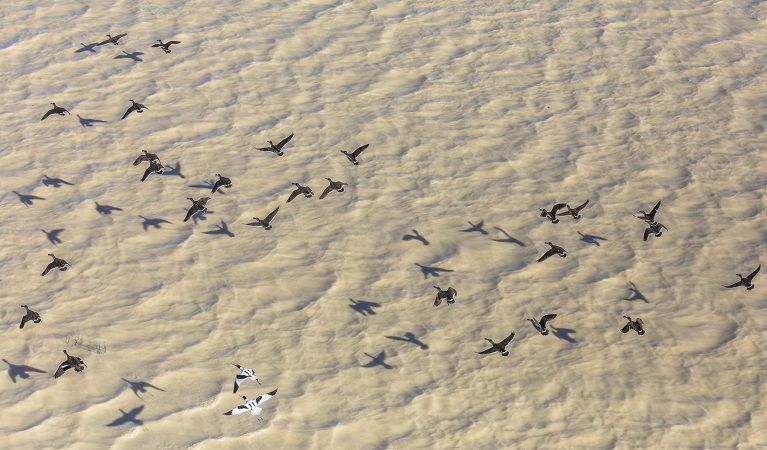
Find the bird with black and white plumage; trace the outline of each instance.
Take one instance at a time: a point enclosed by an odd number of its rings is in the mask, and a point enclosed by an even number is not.
[[[746,277],[743,277],[740,273],[736,274],[740,279],[739,281],[733,284],[729,285],[723,285],[724,287],[729,288],[733,288],[741,286],[745,286],[747,290],[752,290],[756,286],[752,282],[753,279],[757,274],[760,270],[761,266],[760,264],[755,270]]]
[[[330,178],[324,178],[329,181],[329,186],[325,188],[325,189],[319,198],[324,199],[330,192],[334,190],[338,192],[344,192],[344,186],[348,185],[347,183],[339,181],[334,181]]]
[[[534,318],[526,319],[532,323],[532,324],[541,335],[548,335],[549,331],[546,327],[547,323],[557,317],[557,314],[548,314],[541,317],[540,322]]]
[[[294,135],[295,134],[291,134],[285,138],[281,141],[275,145],[272,141],[266,141],[271,145],[268,147],[260,148],[256,147],[257,150],[264,151],[273,152],[279,156],[283,156],[284,152],[282,150],[287,143],[291,140]]]
[[[52,262],[48,264],[40,276],[45,276],[48,272],[54,269],[57,269],[61,271],[65,271],[71,266],[64,259],[58,258],[52,253],[47,255],[53,258]]]
[[[649,223],[655,222],[655,216],[661,204],[661,203],[660,199],[649,214],[642,210],[637,211],[643,215],[640,216],[634,215],[634,217],[638,218],[645,221]]]
[[[234,387],[233,393],[237,393],[241,383],[248,379],[258,382],[259,386],[261,384],[257,376],[253,370],[249,368],[243,367],[237,364],[231,363],[240,370],[240,373],[235,376]]]
[[[42,116],[41,121],[44,120],[51,115],[56,114],[63,116],[66,114],[71,114],[69,111],[62,107],[57,106],[55,103],[49,103],[54,106],[53,107],[45,113],[43,117]]]
[[[569,204],[566,204],[567,211],[560,214],[560,215],[564,216],[565,215],[570,215],[576,220],[581,218],[580,211],[586,207],[589,203],[591,199],[587,199],[585,202],[575,208],[571,208]]]
[[[165,170],[164,166],[160,163],[159,159],[154,159],[149,162],[149,167],[145,171],[143,176],[141,182],[145,181],[148,176],[152,173],[159,174],[163,174]]]
[[[157,40],[158,44],[153,44],[152,47],[158,47],[162,49],[165,53],[171,53],[171,50],[169,49],[170,45],[176,44],[180,44],[182,42],[178,41],[172,40],[165,43],[162,42],[162,40]]]
[[[506,347],[513,339],[516,333],[512,332],[508,337],[497,343],[492,340],[488,338],[483,338],[490,342],[492,346],[489,348],[481,352],[474,352],[480,354],[490,354],[500,352],[502,356],[507,356],[510,354],[506,349]]]
[[[192,216],[198,213],[204,214],[207,213],[207,204],[211,197],[201,197],[200,199],[196,200],[192,198],[186,198],[191,201],[192,201],[192,205],[189,209],[184,220],[184,222],[188,221]]]
[[[566,203],[559,203],[554,205],[553,205],[550,211],[548,211],[545,209],[539,209],[541,217],[545,217],[555,224],[559,222],[559,220],[556,216],[559,210],[566,207]]]
[[[77,372],[82,372],[87,366],[81,358],[73,356],[68,354],[67,350],[62,350],[67,356],[66,360],[60,364],[54,375],[54,378],[58,378],[66,371],[72,368]]]
[[[261,219],[254,217],[255,222],[245,224],[251,226],[260,226],[267,230],[271,230],[272,228],[271,222],[274,218],[279,210],[279,206],[263,219]]]
[[[30,321],[34,323],[41,323],[41,317],[39,313],[34,311],[30,310],[27,305],[21,305],[22,308],[25,308],[26,312],[25,316],[22,317],[21,322],[19,328],[23,329],[25,324]]]
[[[224,177],[220,174],[216,174],[219,178],[215,183],[213,187],[211,192],[214,193],[221,187],[230,188],[233,186],[231,179]]]
[[[271,398],[277,393],[277,389],[272,391],[261,395],[250,401],[247,397],[243,396],[242,397],[245,401],[245,403],[223,414],[225,415],[236,415],[244,413],[250,411],[253,416],[257,415],[263,410],[259,406]]]
[[[541,262],[556,254],[557,254],[561,257],[566,257],[567,255],[566,251],[561,247],[547,241],[544,243],[550,245],[551,248],[544,253],[536,262]]]
[[[439,291],[438,292],[435,299],[434,304],[435,307],[441,305],[443,298],[449,305],[455,303],[455,298],[457,295],[457,291],[453,287],[449,287],[446,291],[437,286],[432,286]]]
[[[666,226],[658,222],[648,222],[648,228],[645,229],[643,237],[643,241],[647,241],[650,234],[654,234],[655,237],[662,237],[662,229],[669,230]]]
[[[96,44],[97,45],[99,46],[111,43],[115,45],[119,45],[119,39],[120,39],[128,34],[126,33],[122,34],[119,34],[115,36],[110,36],[112,35],[107,34],[108,39],[105,40]]]
[[[302,186],[298,183],[294,182],[292,184],[297,188],[292,192],[287,201],[287,203],[291,202],[296,196],[303,194],[305,198],[311,198],[314,194],[312,190],[307,186]]]
[[[159,157],[155,154],[149,152],[145,150],[141,150],[143,154],[137,157],[133,164],[135,167],[143,162],[159,161]]]
[[[357,159],[362,152],[369,147],[369,144],[364,144],[366,145],[361,146],[356,149],[351,153],[348,152],[344,150],[341,150],[341,154],[342,152],[347,158],[347,159],[355,165],[359,165],[359,161],[357,161]]]
[[[130,113],[134,111],[138,113],[143,113],[144,109],[149,110],[149,108],[144,105],[140,103],[135,102],[133,99],[128,100],[133,104],[126,110],[121,120],[126,118]]]
[[[641,318],[637,318],[636,320],[632,320],[630,316],[622,316],[629,321],[621,330],[623,334],[627,333],[631,330],[635,330],[639,336],[645,334],[644,326],[643,322]]]

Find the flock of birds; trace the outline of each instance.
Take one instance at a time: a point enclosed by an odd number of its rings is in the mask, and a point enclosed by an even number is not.
[[[568,215],[577,220],[581,218],[581,212],[589,203],[589,199],[573,208],[567,203],[557,203],[549,209],[540,209],[540,215],[554,224],[559,223],[559,217]],[[258,415],[262,410],[261,405],[278,393],[276,389],[251,399],[243,396],[244,403],[223,414],[235,415],[250,411],[252,415]],[[669,230],[655,218],[661,204],[659,200],[650,213],[640,210],[637,217],[647,224],[643,237],[645,242],[651,234],[657,237],[662,237],[662,230]],[[142,154],[135,159],[132,165],[137,166],[143,163],[149,164],[142,177],[142,183],[152,174],[164,174],[165,168],[157,155],[142,149]],[[81,358],[70,354],[65,350],[66,360],[60,364],[53,377],[58,378],[70,369],[82,373],[87,366]],[[484,337],[490,343],[490,347],[477,353],[482,355],[499,353],[503,356],[509,356],[508,346],[514,339],[516,333],[512,332],[499,343]],[[192,204],[188,209],[184,222],[198,214],[205,214],[211,197],[203,197],[196,199],[188,197]],[[241,372],[235,376],[233,393],[236,394],[244,381],[250,379],[261,384],[253,369],[233,364]],[[438,290],[433,305],[440,306],[444,300],[449,306],[456,302],[457,290],[451,286],[444,290],[437,286],[433,287]],[[260,151],[273,153],[278,156],[283,156],[285,147],[295,135],[291,134],[275,144],[270,140],[267,147],[255,147]],[[540,334],[545,336],[549,334],[547,326],[558,314],[545,314],[539,319],[531,318],[527,319]],[[646,334],[642,318],[633,319],[629,316],[622,316],[629,321],[621,328],[621,332],[626,333],[634,329],[639,335]],[[53,260],[45,268],[41,275],[45,276],[52,270],[66,271],[71,266],[68,262],[50,253]],[[740,281],[723,287],[732,288],[742,286],[751,291],[754,287],[752,280],[760,270],[761,265],[747,276],[738,275]],[[254,222],[245,225],[258,226],[268,230],[272,229],[272,223],[280,208],[278,207],[263,218],[254,217]],[[563,258],[568,255],[564,248],[547,241],[550,248],[535,261],[542,262],[555,254]],[[297,196],[302,195],[306,198],[311,198],[314,194],[311,188],[292,182],[295,187],[286,201],[291,203]],[[326,178],[329,184],[318,198],[323,199],[332,191],[343,192],[347,183]],[[21,305],[27,311],[21,321],[20,328],[24,328],[26,323],[41,323],[42,319],[39,313],[29,309],[27,305]],[[215,194],[220,189],[233,187],[232,179],[216,173],[218,180],[212,185],[211,194]],[[341,151],[354,166],[359,165],[359,156],[368,148],[369,143],[356,148],[353,152]],[[121,120],[127,118],[132,112],[141,113],[149,108],[142,104],[130,99],[131,105],[122,116]],[[64,116],[71,113],[66,109],[51,102],[53,107],[43,115],[42,120],[54,115]],[[164,43],[160,39],[152,47],[160,48],[166,53],[171,53],[170,46],[181,42],[173,40]],[[107,39],[95,45],[111,44],[116,45],[127,33],[114,36],[107,35]]]

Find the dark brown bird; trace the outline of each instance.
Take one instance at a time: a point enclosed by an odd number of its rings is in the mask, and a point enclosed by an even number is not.
[[[556,217],[558,211],[563,208],[567,206],[564,202],[553,205],[553,206],[549,212],[545,209],[540,209],[540,216],[548,218],[552,223],[557,223],[560,221]]]
[[[536,262],[541,262],[554,255],[557,254],[561,257],[565,257],[567,256],[566,252],[563,248],[552,243],[547,241],[546,244],[550,245],[551,248],[540,257]]]
[[[351,153],[345,152],[347,151],[341,150],[341,151],[348,159],[351,162],[355,165],[359,165],[357,158],[364,150],[368,148],[369,144],[366,144],[360,147],[359,147]]]
[[[752,290],[756,286],[752,282],[753,279],[760,270],[761,266],[760,264],[753,272],[746,277],[744,277],[740,274],[736,274],[740,279],[739,281],[733,284],[725,286],[724,287],[728,288],[732,288],[741,286],[745,286],[747,290]]]
[[[150,162],[155,160],[159,161],[159,159],[157,155],[152,153],[147,152],[146,150],[142,150],[143,154],[138,157],[137,158],[133,163],[134,166],[138,165],[143,162],[148,161]]]
[[[325,178],[330,182],[329,186],[325,188],[325,189],[319,198],[324,199],[331,191],[335,190],[338,192],[344,192],[344,186],[348,185],[347,183],[338,181],[334,181],[329,178]]]
[[[142,182],[152,173],[158,174],[162,174],[165,170],[164,166],[160,163],[159,159],[155,159],[150,161],[150,165],[145,171],[143,176],[141,180]]]
[[[576,220],[581,218],[580,211],[588,205],[590,200],[588,198],[584,203],[575,208],[571,208],[568,204],[567,206],[566,204],[567,212],[561,213],[561,215],[570,215]]]
[[[168,43],[163,43],[162,40],[157,40],[158,44],[153,44],[152,47],[158,47],[162,49],[165,53],[171,53],[171,50],[169,49],[170,45],[175,44],[180,44],[180,41],[176,41],[174,40],[166,42]]]
[[[252,226],[260,226],[267,230],[271,230],[272,228],[271,222],[277,214],[279,207],[278,207],[263,219],[261,219],[254,217],[255,222],[246,224]]]
[[[230,179],[219,174],[215,174],[220,178],[215,183],[213,187],[211,192],[214,193],[221,187],[230,188],[233,186],[232,182]]]
[[[132,99],[129,100],[132,104],[126,111],[121,120],[126,118],[131,112],[136,111],[137,113],[141,113],[145,110],[143,109],[149,110],[149,108],[142,104],[136,102]]]
[[[548,335],[549,331],[546,327],[547,323],[557,317],[557,314],[548,314],[541,317],[540,321],[538,321],[534,318],[528,319],[539,332],[543,335]]]
[[[128,34],[127,33],[123,34],[120,34],[114,37],[108,34],[106,36],[109,38],[101,42],[97,43],[99,46],[111,43],[115,45],[119,45],[119,39],[120,39]]]
[[[191,201],[192,201],[193,205],[189,209],[185,217],[184,222],[188,221],[192,216],[198,213],[202,213],[203,214],[207,213],[207,204],[210,199],[209,197],[203,197],[195,201],[193,198],[186,198]]]
[[[643,241],[646,241],[652,232],[657,238],[663,235],[661,229],[669,230],[662,224],[658,222],[648,222],[649,228],[645,229],[643,237]]]
[[[293,133],[275,145],[272,141],[266,141],[271,145],[268,147],[262,148],[258,148],[256,150],[273,152],[279,156],[283,156],[282,148],[293,138]]]
[[[292,185],[296,186],[296,190],[292,192],[287,201],[287,203],[291,202],[297,195],[303,194],[307,198],[311,198],[314,194],[312,190],[307,186],[302,186],[298,183],[293,182]]]
[[[54,378],[58,378],[66,371],[73,367],[76,372],[82,372],[87,365],[83,361],[81,358],[69,355],[66,349],[62,351],[67,355],[67,359],[63,362],[59,366],[54,375]]]
[[[41,117],[41,121],[44,120],[51,115],[56,114],[63,116],[66,115],[63,113],[69,114],[71,115],[68,110],[62,107],[58,107],[55,103],[51,103],[52,106],[53,104],[53,108],[46,112],[42,118]]]
[[[506,349],[506,347],[513,339],[516,333],[512,332],[509,336],[500,342],[496,343],[488,338],[483,338],[490,342],[492,346],[488,349],[481,352],[474,352],[480,354],[490,354],[500,352],[502,356],[507,356],[510,354]]]
[[[31,321],[35,323],[40,323],[41,319],[40,314],[36,312],[29,309],[27,305],[21,305],[21,307],[25,308],[26,312],[25,316],[21,319],[20,328],[21,330],[27,322]]]
[[[631,330],[635,330],[639,335],[645,334],[642,318],[638,318],[632,321],[631,317],[627,316],[622,316],[627,319],[628,319],[628,323],[621,329],[622,333],[627,333]]]
[[[40,276],[45,276],[49,271],[55,268],[59,269],[61,271],[66,271],[70,266],[64,259],[58,258],[53,254],[47,254],[53,258],[52,262],[48,264]]]
[[[449,287],[446,291],[437,286],[432,286],[438,290],[434,303],[435,307],[440,305],[443,299],[447,300],[447,304],[455,304],[455,298],[457,295],[457,291],[453,287]]]

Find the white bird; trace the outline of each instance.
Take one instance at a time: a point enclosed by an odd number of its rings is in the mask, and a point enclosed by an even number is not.
[[[245,412],[250,411],[252,415],[257,415],[263,410],[259,406],[266,401],[276,395],[277,389],[276,389],[266,394],[263,394],[259,396],[252,400],[250,400],[244,396],[241,397],[245,400],[245,403],[223,414],[225,415],[236,415],[241,414]]]
[[[235,376],[235,381],[233,393],[237,392],[242,382],[247,379],[250,379],[257,382],[261,384],[256,374],[252,369],[243,367],[237,364],[231,364],[241,370],[240,374]]]

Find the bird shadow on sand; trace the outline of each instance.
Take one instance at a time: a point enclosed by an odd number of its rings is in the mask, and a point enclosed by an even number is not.
[[[413,240],[417,240],[423,244],[424,245],[430,245],[429,241],[424,237],[420,235],[418,231],[415,229],[411,230],[413,234],[407,234],[403,235],[402,240],[407,241]]]
[[[119,426],[124,424],[131,423],[136,426],[140,426],[143,425],[143,420],[137,418],[138,414],[142,412],[145,406],[146,405],[141,405],[127,412],[120,409],[119,410],[122,415],[110,423],[105,426],[109,426],[107,427]]]
[[[141,62],[144,60],[138,57],[144,54],[143,52],[135,51],[137,52],[130,53],[123,51],[121,55],[115,56],[114,59],[131,59],[136,62]]]
[[[565,328],[556,328],[550,325],[551,332],[558,338],[565,341],[572,343],[578,342],[573,337],[569,336],[576,333],[576,331],[571,329]]]
[[[644,303],[649,303],[649,300],[641,293],[633,282],[629,282],[630,286],[629,285],[628,289],[630,293],[630,296],[626,298],[622,298],[622,300],[633,301],[638,300],[646,302]]]
[[[41,228],[41,231],[45,233],[47,238],[52,244],[57,245],[61,243],[63,241],[59,238],[59,234],[64,231],[66,230],[64,229],[54,229],[50,231],[42,230]]]
[[[97,119],[82,118],[78,113],[77,117],[81,126],[85,128],[90,127],[91,127],[96,123],[105,123],[108,121]]]
[[[180,162],[177,162],[175,167],[169,165],[165,166],[165,170],[163,173],[164,176],[177,176],[183,179],[187,178],[182,174],[181,170],[181,166]]]
[[[481,219],[479,223],[474,225],[471,221],[467,222],[471,225],[471,227],[463,230],[458,230],[461,232],[478,232],[484,235],[488,235],[490,233],[483,229],[484,224],[484,220]]]
[[[600,236],[588,234],[585,235],[579,231],[578,232],[578,233],[581,237],[581,241],[591,244],[593,244],[599,247],[600,245],[600,240],[603,241],[607,241],[607,238],[602,237]]]
[[[97,202],[95,202],[95,207],[97,212],[101,215],[109,215],[114,211],[124,211],[120,208],[108,205],[101,205]]]
[[[200,213],[194,214],[190,219],[195,223],[193,224],[197,225],[198,221],[203,221],[207,220],[207,216],[211,214],[215,214],[215,211],[208,210],[205,214]]]
[[[366,368],[370,368],[378,366],[382,366],[384,368],[388,370],[392,369],[395,367],[390,365],[385,362],[386,354],[383,349],[376,357],[365,352],[364,354],[373,359],[366,364],[360,366]]]
[[[169,221],[161,218],[148,218],[138,215],[143,220],[142,225],[144,231],[147,231],[150,226],[156,229],[161,229],[163,224],[167,223],[168,224],[173,224]]]
[[[95,47],[98,46],[98,43],[93,43],[87,44],[79,43],[82,47],[74,52],[74,53],[78,53],[87,52],[96,53]]]
[[[16,378],[25,379],[31,378],[30,377],[29,373],[47,373],[47,372],[30,366],[24,365],[19,365],[13,364],[5,359],[1,360],[8,365],[8,373],[10,378],[13,383],[17,383]]]
[[[384,336],[389,339],[407,342],[411,343],[418,346],[423,350],[428,350],[429,346],[415,337],[414,333],[410,332],[405,332],[404,337],[394,336]]]
[[[203,182],[206,184],[200,184],[188,185],[188,187],[193,188],[197,188],[201,189],[212,190],[216,182],[208,180],[210,181],[208,181]],[[217,190],[217,192],[219,192],[223,193],[223,191],[221,190]]]
[[[34,205],[34,200],[46,200],[45,198],[39,197],[33,195],[29,195],[21,194],[16,191],[11,191],[18,196],[20,201],[26,206]]]
[[[58,188],[62,186],[62,185],[66,185],[73,186],[74,184],[59,178],[51,178],[44,174],[41,181],[45,186]]]
[[[430,266],[426,266],[416,263],[415,263],[420,269],[424,276],[424,278],[428,278],[430,275],[434,277],[440,277],[439,272],[453,272],[453,270]]]
[[[218,235],[226,235],[230,237],[234,237],[235,235],[228,228],[228,226],[222,219],[220,225],[216,225],[217,230],[203,232],[203,234]]]
[[[146,393],[153,396],[150,392],[147,391],[147,388],[151,388],[159,391],[166,392],[165,390],[143,381],[132,381],[122,378],[122,380],[129,384],[131,389],[137,397],[143,401],[143,398],[138,393]]]
[[[491,239],[496,242],[509,243],[510,243],[518,245],[524,247],[525,245],[523,242],[511,236],[504,230],[498,227],[493,228],[499,231],[507,237],[503,239]]]
[[[382,306],[378,303],[365,301],[363,300],[357,301],[350,298],[352,304],[348,305],[354,310],[364,316],[373,315],[377,314],[373,308]]]

